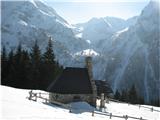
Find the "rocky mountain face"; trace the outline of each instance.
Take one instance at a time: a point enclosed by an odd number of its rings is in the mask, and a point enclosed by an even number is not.
[[[75,52],[81,51],[82,50],[88,48],[88,43],[83,40],[80,38],[75,37],[74,33],[73,33],[71,28],[72,26],[70,25],[62,18],[56,13],[54,9],[48,6],[42,1],[39,1],[32,0],[28,1],[2,1],[2,27],[1,25],[2,34],[1,39],[2,37],[2,46],[6,45],[8,50],[13,49],[15,49],[18,44],[21,43],[24,49],[30,50],[30,49],[34,44],[35,40],[38,40],[38,43],[42,51],[44,51],[50,36],[53,38],[54,46],[56,57],[59,61],[62,64],[67,65],[71,65],[73,59],[72,54]]]
[[[138,16],[131,18],[127,20],[119,19],[121,18],[111,17],[97,18],[93,18],[86,23],[83,23],[74,25],[75,27],[74,32],[77,36],[82,38],[91,42],[92,47],[100,52],[102,51],[102,47],[98,47],[98,46],[102,46],[105,41],[110,42],[111,40],[113,35],[119,31],[120,31],[131,26],[132,26],[136,23]]]
[[[5,45],[8,50],[15,49],[18,44],[21,43],[24,49],[30,50],[30,49],[34,44],[35,40],[38,40],[38,43],[42,51],[44,51],[50,36],[53,38],[53,47],[56,57],[60,64],[64,66],[75,66],[84,67],[84,60],[86,55],[92,55],[93,59],[93,69],[94,79],[101,79],[109,81],[114,91],[117,89],[121,90],[123,89],[127,89],[134,83],[139,93],[146,98],[146,103],[152,99],[156,99],[159,95],[160,91],[159,87],[160,85],[160,78],[159,74],[160,62],[160,36],[159,21],[160,23],[159,14],[159,3],[152,1],[144,8],[140,16],[131,18],[127,20],[112,17],[98,18],[94,18],[86,23],[79,24],[75,25],[71,25],[57,14],[55,10],[47,5],[43,1],[39,1],[29,0],[31,1],[12,2],[6,1],[2,1],[1,8],[1,19],[2,17],[1,26],[1,32],[2,46]]]
[[[151,1],[144,9],[138,19],[135,25],[135,26],[130,27],[124,32],[123,32],[114,38],[111,45],[111,49],[105,48],[103,49],[106,53],[106,55],[109,54],[109,58],[106,69],[105,76],[106,74],[106,79],[110,81],[114,90],[119,89],[126,89],[133,84],[135,84],[137,89],[138,89],[139,93],[145,97],[147,102],[151,100],[151,99],[155,99],[159,97],[160,90],[158,86],[160,86],[160,75],[159,77],[160,70],[159,72],[160,67],[159,64],[160,58],[159,54],[160,50],[160,43],[159,45],[160,39],[159,23],[160,21],[158,17],[159,17],[159,12],[160,10],[157,2],[155,2]]]

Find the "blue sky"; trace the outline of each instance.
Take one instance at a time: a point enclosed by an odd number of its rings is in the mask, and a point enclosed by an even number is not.
[[[87,21],[93,17],[101,17],[110,16],[117,17],[125,19],[127,19],[134,16],[139,15],[144,7],[148,4],[150,0],[44,0],[57,11],[57,13],[70,23],[73,24],[78,23],[82,23]]]

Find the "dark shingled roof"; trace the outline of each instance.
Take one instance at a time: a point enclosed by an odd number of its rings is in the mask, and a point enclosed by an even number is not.
[[[64,69],[60,77],[57,78],[49,87],[49,91],[54,93],[69,94],[90,94],[92,93],[92,89],[90,80],[87,68],[76,68],[68,67]]]

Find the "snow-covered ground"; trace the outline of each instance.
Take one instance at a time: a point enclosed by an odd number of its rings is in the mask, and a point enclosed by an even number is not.
[[[1,95],[0,93],[1,100],[0,118],[1,120],[8,119],[12,120],[17,119],[22,119],[26,120],[30,119],[47,120],[47,119],[52,120],[99,120],[105,120],[110,119],[109,116],[103,115],[102,116],[102,112],[98,111],[97,110],[93,117],[91,111],[94,109],[90,105],[85,102],[78,102],[72,103],[70,104],[72,108],[72,113],[69,112],[69,110],[55,105],[48,105],[43,102],[44,101],[39,100],[36,102],[28,100],[27,98],[29,90],[16,89],[14,88],[2,86],[0,88]],[[148,120],[159,120],[160,118],[160,108],[158,107],[153,107],[153,109],[158,111],[153,111],[153,112],[149,109],[141,107],[140,110],[138,106],[139,105],[130,105],[123,103],[109,102],[109,104],[106,104],[107,109],[106,107],[105,111],[114,115],[121,115],[119,116],[127,115],[137,117],[142,117]],[[124,118],[116,118],[112,117],[112,120],[124,120]],[[36,91],[35,89],[35,92],[43,92],[44,94],[44,91]],[[152,106],[145,106],[151,108],[152,108]],[[128,120],[132,120],[130,117]]]

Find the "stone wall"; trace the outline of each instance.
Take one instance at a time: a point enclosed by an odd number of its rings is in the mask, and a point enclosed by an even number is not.
[[[69,103],[75,101],[85,101],[89,103],[90,105],[92,103],[93,99],[93,95],[91,94],[61,94],[53,93],[49,93],[49,99],[52,104],[52,101],[55,101],[63,103]]]

